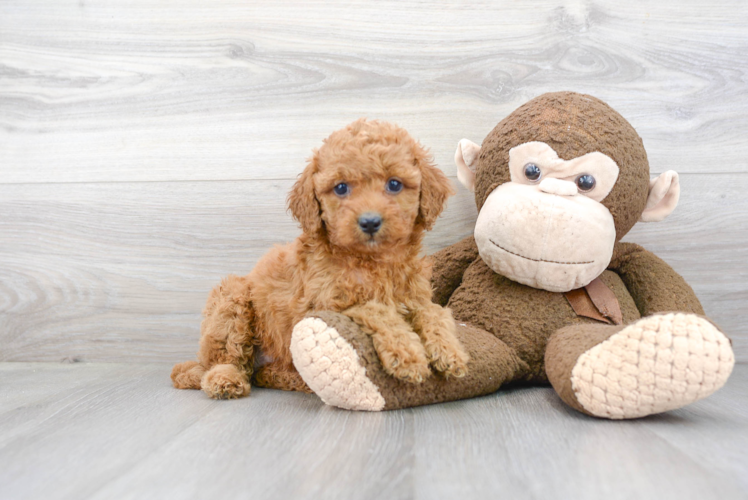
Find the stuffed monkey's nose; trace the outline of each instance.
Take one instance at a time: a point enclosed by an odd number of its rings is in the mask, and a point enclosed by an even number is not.
[[[544,178],[538,186],[541,191],[550,194],[565,196],[573,196],[578,194],[578,189],[575,183],[570,181],[567,181],[551,177]]]
[[[361,215],[358,219],[358,223],[362,231],[367,234],[372,235],[376,233],[380,229],[382,224],[382,220],[381,216],[377,213],[373,212],[368,212]]]

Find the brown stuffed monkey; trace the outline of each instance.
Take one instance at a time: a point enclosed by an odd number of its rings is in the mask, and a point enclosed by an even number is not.
[[[637,221],[662,221],[678,204],[678,175],[671,170],[650,181],[649,167],[642,141],[630,124],[604,102],[587,95],[563,92],[542,95],[526,103],[498,124],[479,146],[463,138],[455,152],[459,180],[474,193],[479,213],[474,235],[433,255],[434,301],[450,308],[458,324],[458,336],[471,358],[466,376],[458,379],[435,374],[418,385],[397,380],[384,373],[369,336],[345,316],[327,312],[314,313],[295,326],[291,348],[295,365],[308,386],[327,403],[342,408],[377,411],[455,400],[489,393],[510,382],[551,384],[564,402],[583,413],[604,418],[634,418],[679,408],[709,395],[725,384],[735,362],[729,339],[708,319],[688,283],[662,260],[636,244],[619,242]]]

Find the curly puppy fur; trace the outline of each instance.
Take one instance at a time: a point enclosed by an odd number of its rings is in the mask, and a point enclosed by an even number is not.
[[[310,391],[293,366],[289,348],[293,326],[309,313],[320,309],[345,313],[369,333],[386,372],[400,379],[417,383],[431,375],[431,367],[447,376],[464,376],[468,357],[456,338],[454,321],[449,311],[431,302],[430,264],[419,255],[424,232],[432,227],[453,190],[450,182],[434,164],[425,149],[404,130],[390,123],[361,119],[332,134],[312,156],[288,197],[288,206],[304,233],[291,244],[275,247],[261,259],[251,273],[245,277],[229,276],[210,293],[204,313],[198,359],[176,365],[171,373],[175,388],[203,389],[211,398],[238,398],[250,393],[250,378],[255,385],[288,390]],[[381,227],[372,234],[363,230],[360,219],[364,214],[381,216]],[[402,190],[396,193],[386,188],[391,178],[402,182]],[[342,196],[333,189],[341,183],[347,184],[349,191]]]

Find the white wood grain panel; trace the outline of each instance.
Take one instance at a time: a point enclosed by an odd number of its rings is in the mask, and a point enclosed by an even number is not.
[[[280,498],[317,499],[382,498],[402,500],[413,498],[413,416],[408,414],[388,414],[352,413],[324,406],[316,396],[268,390],[255,391],[259,399],[237,401],[233,409],[218,406],[207,416],[144,460],[98,491],[91,499],[123,498],[137,500],[146,492],[150,498],[213,498],[221,492],[241,498]],[[193,398],[206,398],[202,393],[190,391]],[[139,485],[135,488],[129,487],[135,480]]]
[[[610,102],[637,127],[649,151],[654,171],[675,168],[684,172],[747,172],[748,88],[744,74],[748,65],[748,13],[741,0],[722,0],[708,4],[634,2],[625,6],[614,0],[591,2],[555,0],[434,5],[417,1],[363,2],[229,2],[208,6],[196,0],[169,7],[152,1],[2,2],[0,10],[0,183],[169,180],[286,179],[294,177],[311,151],[327,134],[361,115],[398,121],[431,148],[441,166],[453,174],[452,156],[457,140],[466,136],[479,143],[496,122],[527,100],[546,91],[567,89],[590,93]]]
[[[736,373],[736,378],[727,382],[733,390],[713,397],[686,409],[635,421],[615,422],[585,417],[565,405],[551,389],[504,389],[491,396],[474,400],[472,404],[450,403],[416,410],[416,491],[422,492],[421,498],[496,498],[496,491],[507,492],[506,496],[512,498],[697,498],[723,495],[738,496],[748,486],[740,476],[744,464],[720,460],[715,463],[679,450],[695,434],[706,436],[690,450],[729,452],[731,457],[739,460],[744,454],[742,437],[732,444],[724,421],[729,419],[733,432],[745,427],[745,417],[733,410],[717,409],[717,405],[732,396],[743,403],[747,396],[743,387],[737,389],[743,377]],[[667,427],[670,432],[666,441],[652,429]],[[449,457],[432,461],[431,457]],[[541,471],[549,471],[541,476],[535,476]]]
[[[26,404],[0,414],[0,485],[0,495],[4,498],[87,498],[99,488],[136,464],[154,450],[168,442],[215,409],[210,400],[170,388],[167,366],[110,364],[104,366],[92,364],[58,365],[1,363],[0,378],[18,371],[25,377],[12,386],[3,385],[1,392],[35,390],[49,383],[48,379],[58,380],[56,391],[42,399],[28,398]],[[69,373],[75,373],[80,383],[71,386],[65,383]]]
[[[171,499],[206,498],[397,499],[492,498],[625,499],[744,498],[747,492],[748,367],[740,364],[722,391],[689,407],[650,418],[621,422],[593,419],[564,406],[550,388],[505,389],[483,398],[407,410],[379,413],[351,412],[329,408],[313,395],[257,389],[247,398],[233,401],[212,401],[200,391],[179,391],[169,386],[169,365],[0,363],[0,495],[4,498],[64,498]],[[41,394],[38,388],[54,380],[58,390]],[[17,394],[9,405],[4,398],[10,390]]]
[[[709,404],[689,406],[675,413],[667,413],[646,422],[644,427],[668,442],[693,461],[707,468],[720,471],[712,476],[724,478],[732,477],[737,479],[740,487],[748,493],[748,474],[743,473],[743,453],[748,447],[748,433],[742,430],[748,418],[748,395],[745,390],[747,381],[745,375],[748,365],[737,365],[730,381],[716,396],[705,401]],[[680,439],[680,431],[683,427],[688,429],[688,440]],[[698,423],[705,423],[704,428]]]
[[[299,232],[285,208],[285,195],[293,181],[249,181],[241,182],[64,184],[0,185],[0,361],[58,361],[66,358],[90,361],[177,361],[193,357],[198,344],[200,312],[209,290],[227,273],[245,274],[273,244],[292,240]],[[709,313],[733,338],[739,359],[748,360],[748,334],[744,311],[748,298],[748,202],[748,174],[682,175],[682,196],[679,208],[665,222],[639,225],[626,239],[645,245],[666,260],[691,283]],[[426,242],[431,253],[471,234],[476,215],[472,196],[461,187]]]

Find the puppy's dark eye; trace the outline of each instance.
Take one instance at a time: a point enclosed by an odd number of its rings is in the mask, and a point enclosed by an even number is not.
[[[348,194],[350,190],[348,185],[345,183],[338,183],[333,189],[336,195],[340,196],[344,196]]]
[[[541,172],[540,168],[536,165],[532,163],[528,163],[524,168],[524,174],[528,180],[534,181],[538,180],[541,176]]]
[[[386,189],[389,193],[393,193],[394,194],[398,193],[403,189],[403,185],[401,181],[400,181],[396,179],[392,178],[387,181],[386,185]]]
[[[585,174],[577,177],[576,182],[577,186],[580,191],[589,191],[593,189],[596,185],[596,181],[593,175]]]

